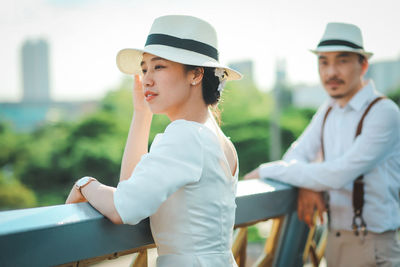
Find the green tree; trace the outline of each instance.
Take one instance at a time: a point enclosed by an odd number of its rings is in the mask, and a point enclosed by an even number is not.
[[[67,138],[68,132],[71,126],[65,123],[60,123],[58,124],[48,124],[41,127],[34,131],[28,138],[24,139],[21,143],[23,147],[23,153],[19,156],[14,169],[16,177],[22,182],[30,188],[37,190],[52,189],[56,187],[61,181],[65,181],[65,174],[59,169],[59,165],[54,155],[57,151],[61,150]]]
[[[281,127],[290,131],[293,133],[294,138],[298,138],[304,130],[311,120],[316,111],[315,109],[309,108],[301,108],[290,106],[283,110],[280,121]],[[289,144],[286,142],[290,140],[285,140],[282,144],[282,148],[287,149],[291,142]]]
[[[240,83],[233,83],[229,85],[224,93],[224,98],[221,104],[222,114],[222,122],[221,126],[226,135],[230,137],[234,144],[238,153],[240,168],[240,175],[243,175],[256,167],[261,163],[270,161],[269,153],[270,147],[270,118],[273,106],[273,100],[271,94],[262,92],[250,84]],[[281,143],[284,152],[290,145],[301,133],[310,121],[314,111],[309,109],[300,109],[293,107],[288,107],[282,113],[281,123],[282,145]]]
[[[20,137],[13,131],[11,126],[8,123],[0,121],[0,168],[5,165],[8,164],[13,164],[20,153],[20,148],[19,144],[21,137]]]
[[[36,206],[36,198],[34,193],[29,189],[22,184],[17,180],[12,177],[5,175],[0,171],[0,210],[4,210],[33,207]]]
[[[391,91],[388,95],[388,97],[394,101],[399,107],[400,105],[400,87],[399,87],[395,90]]]
[[[272,111],[273,101],[271,97],[267,94],[258,90],[254,85],[237,82],[232,82],[227,84],[227,86],[223,93],[221,102],[219,106],[222,112],[222,126],[232,124],[240,123],[257,118],[264,118],[269,117]]]

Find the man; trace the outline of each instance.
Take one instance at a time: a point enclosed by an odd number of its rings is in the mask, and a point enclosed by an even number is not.
[[[298,207],[299,217],[310,224],[314,208],[321,212],[325,209],[320,192],[327,191],[329,198],[329,229],[326,257],[328,266],[400,266],[400,247],[396,231],[400,225],[399,191],[400,187],[400,109],[389,99],[375,99],[379,96],[372,81],[364,81],[363,77],[368,68],[368,60],[373,54],[364,50],[361,32],[356,25],[341,23],[329,23],[320,42],[314,52],[318,57],[319,72],[321,83],[330,97],[330,101],[320,107],[310,124],[298,140],[294,142],[282,160],[265,164],[246,175],[245,179],[264,177],[276,179],[303,188],[299,190]],[[322,162],[315,162],[319,158],[323,158]]]

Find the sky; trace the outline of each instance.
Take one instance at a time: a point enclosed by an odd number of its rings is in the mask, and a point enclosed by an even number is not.
[[[22,96],[20,53],[23,42],[28,39],[46,39],[50,47],[50,82],[52,99],[58,101],[89,100],[100,99],[109,90],[117,87],[125,75],[116,68],[115,57],[120,48],[142,48],[154,19],[162,15],[181,14],[196,16],[209,22],[216,28],[221,61],[225,63],[251,59],[254,63],[254,72],[256,83],[261,90],[273,87],[275,68],[278,60],[285,60],[289,82],[313,84],[318,83],[317,65],[316,57],[308,50],[315,48],[328,22],[341,22],[354,23],[362,29],[365,49],[375,53],[370,62],[400,59],[400,17],[397,13],[400,9],[400,0],[329,0],[240,0],[196,0],[129,0],[0,0],[0,101],[19,101]]]

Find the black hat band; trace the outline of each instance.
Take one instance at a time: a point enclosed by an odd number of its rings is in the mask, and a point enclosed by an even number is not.
[[[172,47],[179,48],[198,53],[205,55],[214,59],[218,62],[218,50],[212,46],[201,42],[189,39],[184,39],[164,34],[150,34],[148,37],[145,45],[163,45]]]
[[[325,41],[321,41],[318,45],[318,47],[322,46],[326,46],[341,45],[346,46],[357,49],[363,49],[363,47],[348,41],[342,40],[323,40]]]

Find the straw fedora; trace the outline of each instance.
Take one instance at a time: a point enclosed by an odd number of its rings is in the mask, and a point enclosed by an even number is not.
[[[368,60],[374,53],[364,51],[363,39],[361,31],[356,25],[344,23],[339,23],[333,22],[327,24],[325,31],[316,49],[310,51],[316,54],[319,52],[332,52],[341,51],[352,52],[364,55]]]
[[[135,49],[129,48],[121,50],[117,55],[117,65],[121,72],[128,74],[136,74],[141,73],[141,69],[140,65],[143,53],[147,53],[155,55],[168,60],[184,64],[205,67],[223,68],[227,74],[226,80],[239,80],[242,76],[240,73],[230,68],[219,63],[216,31],[210,24],[196,17],[179,15],[169,15],[157,18],[153,23],[145,45],[143,49]]]

